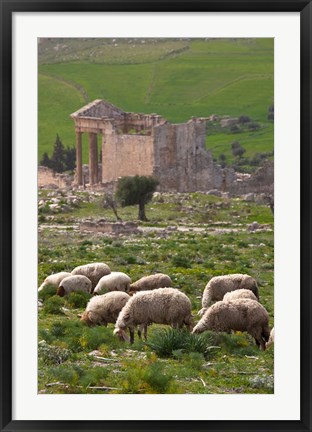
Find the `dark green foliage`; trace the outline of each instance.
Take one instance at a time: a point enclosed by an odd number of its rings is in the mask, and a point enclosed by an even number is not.
[[[237,156],[241,158],[243,154],[244,154],[246,150],[242,147],[238,141],[234,141],[231,145],[232,151],[233,156]]]
[[[252,130],[256,130],[260,129],[260,124],[256,122],[249,122],[251,123],[247,123],[247,125],[248,129]]]
[[[70,147],[65,148],[58,134],[57,133],[51,158],[48,156],[47,152],[44,153],[42,158],[40,161],[40,165],[45,166],[59,173],[63,172],[67,170],[74,170],[76,163],[76,151],[75,147],[70,148]]]
[[[71,147],[67,146],[65,150],[65,170],[73,171],[75,169],[76,165],[76,151],[75,147]]]
[[[51,285],[46,285],[42,290],[38,292],[38,297],[40,300],[45,301],[49,298],[55,295],[56,293],[56,287]]]
[[[91,294],[84,292],[71,292],[66,300],[67,305],[73,308],[85,308],[87,304],[91,297]]]
[[[198,352],[209,356],[209,346],[212,345],[213,338],[209,335],[205,334],[197,335],[193,335],[189,332],[185,330],[177,330],[170,328],[168,329],[163,329],[155,332],[149,340],[147,344],[159,357],[175,357],[176,353],[180,351],[182,353]]]
[[[248,116],[244,115],[243,115],[239,117],[239,123],[242,124],[250,122],[250,118]]]
[[[138,218],[143,221],[147,220],[145,213],[145,204],[151,200],[154,192],[159,184],[159,182],[157,179],[150,176],[137,176],[139,175],[131,177],[123,177],[118,180],[117,188],[116,193],[116,199],[120,202],[123,207],[133,205],[139,205],[139,211]]]
[[[179,267],[186,268],[190,268],[191,266],[190,257],[183,255],[177,254],[172,257],[172,262],[174,266]]]
[[[55,295],[49,298],[45,301],[43,309],[45,313],[50,314],[58,314],[60,315],[64,313],[61,308],[64,304],[64,299],[58,296]]]
[[[57,172],[62,173],[65,169],[65,149],[63,144],[58,134],[56,136],[56,140],[54,144],[54,148],[53,153],[51,158],[52,164],[52,169]]]
[[[51,169],[53,169],[53,163],[51,159],[49,157],[47,152],[44,152],[44,153],[41,160],[40,161],[40,165],[47,167]]]
[[[66,327],[64,323],[60,321],[58,321],[53,323],[52,322],[51,330],[50,328],[51,335],[57,338],[64,335],[66,331]]]
[[[153,362],[145,371],[143,377],[144,381],[157,393],[160,394],[167,393],[169,387],[172,380],[172,375],[166,374],[164,371],[164,365],[158,362]]]

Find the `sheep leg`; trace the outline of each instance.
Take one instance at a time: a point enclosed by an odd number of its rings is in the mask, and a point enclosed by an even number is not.
[[[129,326],[130,338],[130,344],[133,344],[134,342],[134,330],[131,326],[131,329]]]
[[[149,325],[145,324],[143,329],[144,331],[144,338],[146,342],[147,339],[147,330],[148,326]]]
[[[141,326],[139,326],[138,330],[137,334],[138,332],[138,336],[141,340],[142,339],[142,335]]]

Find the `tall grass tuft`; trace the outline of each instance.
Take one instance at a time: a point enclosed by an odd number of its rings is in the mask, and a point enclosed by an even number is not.
[[[174,357],[176,352],[186,353],[197,352],[202,354],[206,357],[208,357],[210,352],[209,348],[213,343],[213,338],[210,334],[193,335],[185,330],[177,330],[170,328],[168,329],[162,329],[154,333],[147,344],[158,356],[163,358]]]

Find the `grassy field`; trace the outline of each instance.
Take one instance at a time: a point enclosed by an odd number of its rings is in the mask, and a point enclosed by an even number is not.
[[[113,271],[124,271],[134,280],[154,272],[163,272],[170,275],[175,286],[189,296],[196,322],[203,289],[210,278],[217,275],[232,273],[248,273],[258,280],[261,301],[269,313],[271,327],[274,322],[273,269],[273,215],[267,206],[237,199],[218,198],[201,193],[185,194],[163,194],[147,205],[148,222],[140,223],[142,233],[116,237],[80,232],[77,224],[87,218],[114,220],[112,210],[102,208],[102,196],[80,192],[81,204],[70,211],[52,215],[46,212],[40,212],[38,256],[38,284],[50,273],[66,270],[70,271],[77,265],[97,261],[106,262]],[[38,379],[40,393],[196,393],[232,394],[247,393],[273,393],[274,349],[259,351],[251,337],[245,333],[219,334],[208,332],[196,337],[157,325],[150,326],[147,344],[136,337],[133,345],[120,342],[113,334],[114,326],[89,328],[80,322],[77,315],[83,311],[89,297],[73,293],[67,299],[54,296],[55,290],[48,290],[40,294],[42,305],[39,309],[38,333],[39,347]],[[131,206],[119,210],[119,214],[124,221],[136,219],[138,208]],[[250,233],[247,228],[255,220],[264,228]],[[39,199],[46,199],[49,191],[39,191]]]
[[[209,116],[213,114],[235,116],[248,115],[253,121],[261,123],[263,135],[258,135],[256,140],[244,133],[243,140],[247,156],[251,157],[257,152],[273,151],[273,125],[267,121],[268,108],[273,102],[273,39],[150,40],[111,39],[107,40],[61,40],[57,42],[52,40],[40,41],[39,50],[39,159],[46,150],[50,155],[57,132],[65,145],[73,146],[75,138],[74,127],[69,115],[86,103],[100,97],[127,111],[150,113],[155,112],[176,123],[183,122],[194,116]],[[212,150],[215,157],[222,153],[228,154],[228,140],[232,141],[237,138],[227,130],[220,130],[207,139],[207,148]],[[87,146],[84,145],[83,161],[87,162]]]

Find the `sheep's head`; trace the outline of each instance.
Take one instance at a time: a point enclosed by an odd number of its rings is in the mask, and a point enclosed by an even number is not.
[[[81,316],[80,321],[84,322],[86,324],[91,327],[92,326],[96,325],[95,324],[92,319],[92,313],[89,311],[84,311],[82,315]]]
[[[65,295],[65,290],[63,286],[59,286],[59,288],[57,290],[56,294],[61,297],[64,297]]]
[[[130,339],[125,330],[125,328],[118,327],[114,329],[114,334],[118,336],[121,341],[124,341],[129,342],[130,340]]]

